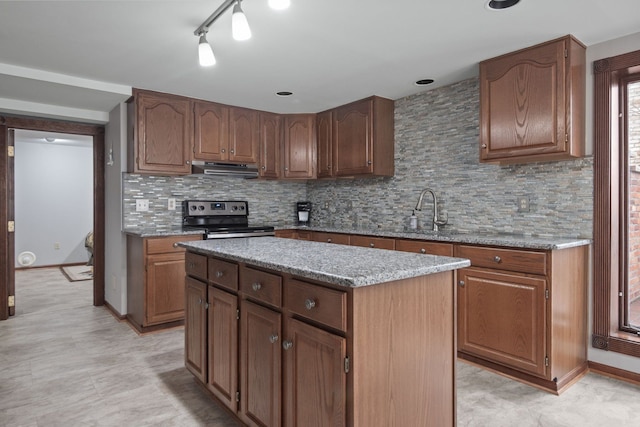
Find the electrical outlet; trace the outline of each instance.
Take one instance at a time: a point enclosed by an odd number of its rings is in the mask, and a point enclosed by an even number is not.
[[[324,209],[329,209],[329,203],[330,202],[326,201],[324,203]]]
[[[54,246],[54,250],[60,250],[60,244],[59,242],[55,242],[53,246]]]
[[[148,199],[136,199],[136,210],[137,212],[141,212],[148,211],[149,209],[149,203]]]
[[[517,201],[518,211],[519,212],[529,212],[530,210],[530,201],[528,197],[524,196],[522,197],[518,197]]]
[[[176,199],[174,198],[168,198],[168,210],[175,210],[176,208]]]

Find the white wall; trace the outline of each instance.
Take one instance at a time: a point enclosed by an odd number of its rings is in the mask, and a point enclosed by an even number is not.
[[[46,143],[25,142],[20,140],[20,131],[16,131],[15,146],[15,218],[16,222],[15,241],[16,267],[20,267],[17,256],[24,251],[33,252],[36,256],[35,266],[57,265],[88,262],[89,254],[85,246],[85,236],[93,229],[93,146],[91,141],[81,146],[69,146]]]
[[[105,179],[105,299],[119,314],[123,315],[127,313],[126,237],[122,232],[122,173],[126,168],[126,104],[120,104],[109,113],[109,122],[106,126],[105,133]],[[110,150],[112,150],[113,165],[109,165]]]
[[[593,62],[597,60],[630,52],[640,50],[640,33],[636,33],[622,38],[612,40],[588,47],[587,52],[587,64],[588,68],[587,75],[586,102],[587,112],[586,111],[587,122],[586,135],[588,147],[593,147],[593,136],[594,132],[593,125],[593,91],[594,86],[593,75]],[[640,373],[640,359],[622,354],[596,349],[590,347],[588,351],[588,359],[594,362],[615,367],[633,372]],[[592,321],[592,295],[590,295],[589,325],[591,337]],[[592,283],[590,286],[590,293],[592,293]]]

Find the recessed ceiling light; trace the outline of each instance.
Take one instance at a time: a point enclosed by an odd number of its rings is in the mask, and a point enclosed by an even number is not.
[[[417,80],[414,84],[417,86],[425,86],[430,84],[434,82],[434,80],[432,79],[419,79],[421,80]]]
[[[291,96],[293,93],[294,92],[286,91],[280,91],[275,93],[277,94],[275,95],[283,97]]]
[[[489,0],[486,5],[486,8],[490,10],[503,10],[511,7],[515,5],[521,1],[519,0]]]

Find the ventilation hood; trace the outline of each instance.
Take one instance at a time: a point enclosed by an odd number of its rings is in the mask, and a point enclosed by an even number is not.
[[[201,174],[215,176],[229,176],[249,179],[258,177],[258,169],[256,164],[237,164],[199,161],[195,160],[192,163],[192,174]]]

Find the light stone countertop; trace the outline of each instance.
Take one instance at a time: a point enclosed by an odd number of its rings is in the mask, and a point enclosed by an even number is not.
[[[418,254],[390,250],[378,249],[269,237],[255,237],[238,239],[215,239],[179,243],[184,247],[193,252],[239,262],[324,282],[347,287],[360,287],[421,276],[468,267],[471,263],[467,259]]]
[[[207,232],[203,229],[184,229],[180,226],[174,227],[159,227],[136,227],[126,228],[122,230],[123,233],[139,237],[164,237],[184,235],[203,235]]]
[[[355,234],[385,237],[435,241],[447,243],[457,243],[516,248],[546,250],[555,250],[587,245],[592,243],[591,239],[581,238],[576,238],[541,236],[534,236],[521,234],[499,233],[460,233],[444,231],[435,232],[426,230],[407,231],[409,230],[398,231],[378,229],[362,229],[331,227],[304,227],[294,226],[292,227],[279,227],[275,229],[293,229],[336,233]]]

